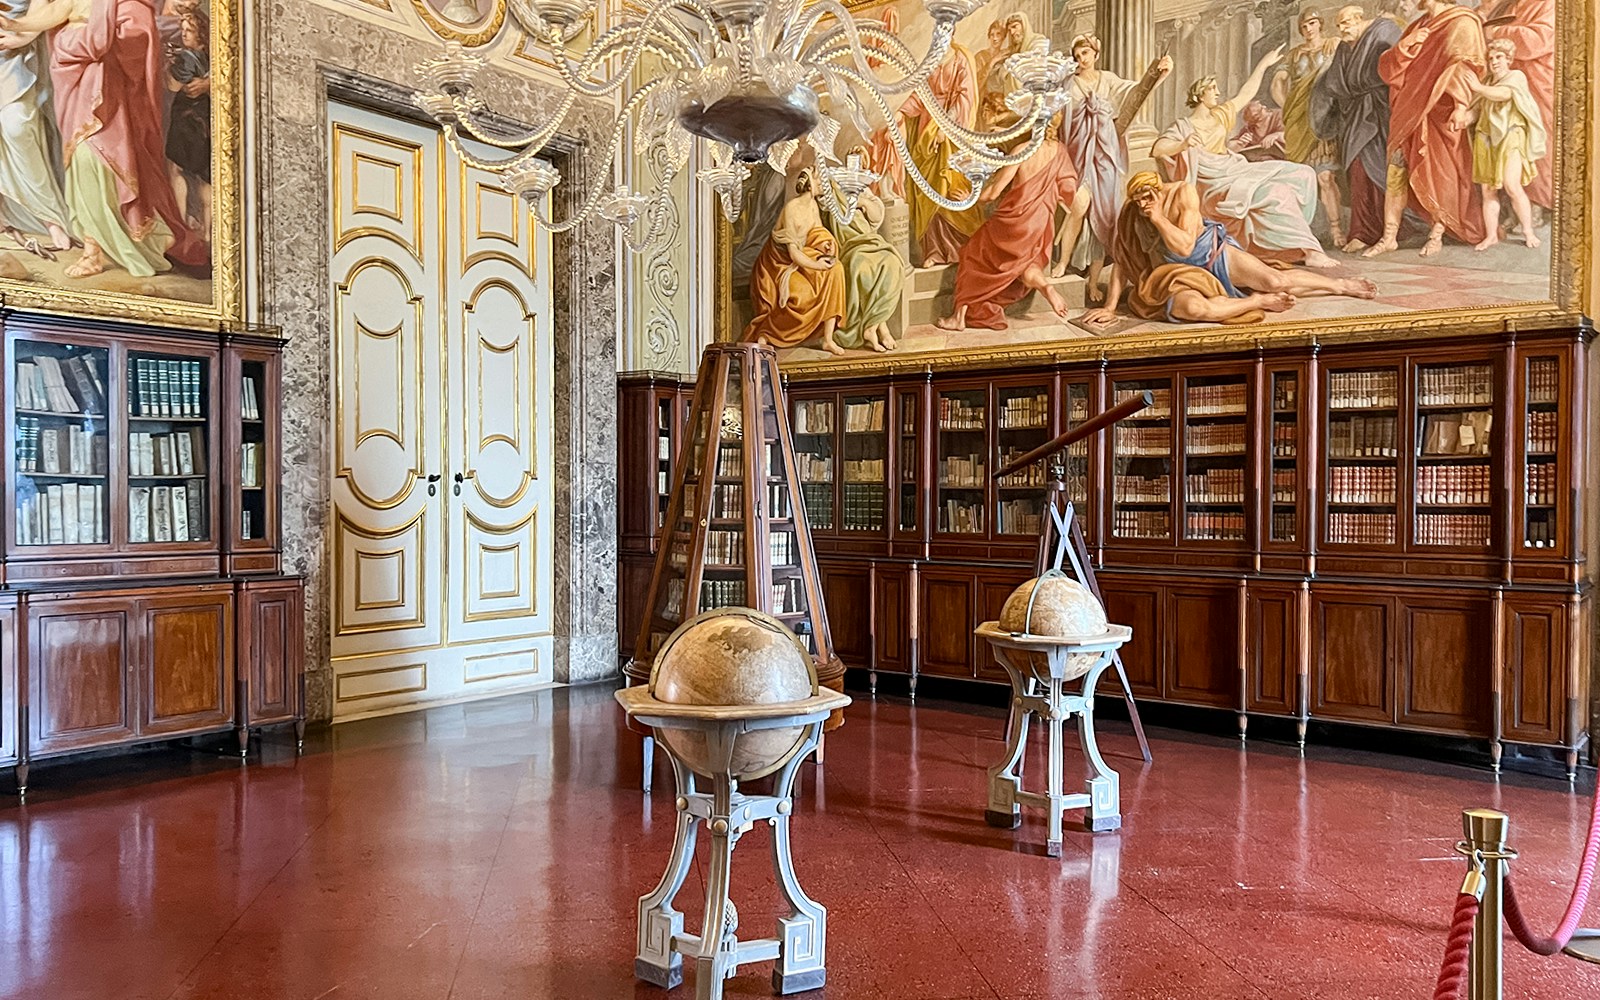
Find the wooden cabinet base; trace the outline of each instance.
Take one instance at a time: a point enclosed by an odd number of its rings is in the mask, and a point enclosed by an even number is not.
[[[0,766],[13,766],[19,792],[26,792],[30,762],[92,750],[234,731],[242,755],[251,729],[293,723],[298,739],[303,732],[303,582],[296,576],[156,584],[27,590],[0,594],[0,756]]]

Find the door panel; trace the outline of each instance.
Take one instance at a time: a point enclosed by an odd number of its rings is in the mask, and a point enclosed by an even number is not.
[[[969,574],[951,575],[935,572],[924,572],[921,577],[920,590],[922,606],[920,610],[922,663],[921,673],[968,678],[974,676],[971,659],[973,632],[973,577]]]
[[[132,638],[129,625],[136,609],[132,602],[99,600],[36,604],[29,615],[30,649],[33,677],[29,694],[30,744],[33,754],[44,754],[134,738],[137,730],[133,709]]]
[[[834,650],[849,667],[864,669],[869,666],[871,647],[871,592],[870,567],[858,564],[821,566],[824,603],[828,611],[828,624]]]
[[[140,601],[146,688],[141,692],[140,735],[147,736],[228,725],[233,713],[233,622],[231,593]]]
[[[330,112],[331,190],[333,199],[334,441],[332,540],[334,551],[332,650],[336,675],[380,668],[394,651],[433,648],[444,641],[441,571],[445,514],[442,490],[429,495],[426,476],[441,475],[440,310],[432,299],[441,265],[438,239],[428,237],[439,212],[439,140],[432,130],[335,105]]]
[[[1238,702],[1238,588],[1222,588],[1174,588],[1167,593],[1168,635],[1173,648],[1167,659],[1166,698],[1193,703],[1220,706],[1236,706]]]
[[[1156,670],[1158,653],[1163,649],[1162,617],[1159,612],[1158,591],[1119,582],[1110,584],[1102,577],[1100,581],[1104,605],[1108,619],[1112,623],[1129,626],[1132,630],[1132,638],[1119,651],[1132,690],[1136,696],[1162,697],[1161,679]]]
[[[333,641],[336,717],[549,681],[553,600],[551,455],[552,343],[547,233],[535,227],[528,207],[501,188],[492,174],[468,166],[429,128],[334,104],[329,123],[335,205],[333,244],[336,457],[332,532],[335,551]]]
[[[1297,591],[1260,590],[1252,586],[1249,597],[1249,620],[1247,624],[1249,679],[1249,711],[1257,712],[1289,713],[1294,711],[1296,666],[1299,646]]]
[[[1393,721],[1392,692],[1393,601],[1387,599],[1313,594],[1312,614],[1315,645],[1312,715],[1364,721]]]
[[[1490,735],[1490,700],[1493,663],[1493,604],[1490,600],[1406,599],[1404,605],[1404,634],[1400,672],[1401,683],[1399,709],[1400,723],[1486,737]]]
[[[1566,638],[1569,632],[1565,602],[1559,598],[1545,602],[1511,597],[1506,602],[1505,662],[1507,674],[1503,694],[1505,735],[1508,740],[1536,743],[1556,743],[1561,742],[1565,701],[1565,673],[1568,654]]]

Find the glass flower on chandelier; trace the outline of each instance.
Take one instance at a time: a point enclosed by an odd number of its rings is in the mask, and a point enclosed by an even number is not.
[[[415,103],[439,122],[452,146],[468,164],[499,174],[506,189],[528,201],[540,223],[556,233],[569,230],[595,214],[618,225],[628,248],[639,253],[658,243],[665,231],[671,184],[687,166],[697,138],[704,146],[697,178],[716,194],[728,220],[737,221],[750,168],[765,161],[782,173],[802,140],[815,152],[822,206],[845,220],[853,217],[859,196],[880,178],[854,153],[838,155],[847,123],[861,140],[883,134],[894,148],[908,179],[940,207],[956,212],[974,205],[988,176],[1033,154],[1044,140],[1043,123],[1065,107],[1074,62],[1042,41],[1006,59],[1005,68],[1019,86],[1004,101],[1016,119],[992,131],[972,129],[949,116],[926,82],[949,52],[956,25],[988,0],[924,0],[934,25],[930,44],[920,57],[880,21],[853,18],[837,0],[653,0],[644,13],[611,27],[577,53],[571,49],[595,12],[595,0],[507,0],[511,11],[530,37],[550,52],[567,88],[553,113],[531,131],[509,132],[473,87],[484,60],[453,41],[439,57],[417,67],[423,88]],[[544,198],[563,178],[540,155],[580,97],[621,102],[593,175],[600,179],[566,219],[548,216]],[[937,189],[913,162],[890,100],[915,94],[954,150],[948,162],[971,182],[968,194],[954,200]],[[632,144],[665,165],[651,193],[606,183],[631,125]],[[476,157],[461,146],[463,137],[506,151],[503,157]],[[648,79],[636,80],[641,58],[657,59]]]

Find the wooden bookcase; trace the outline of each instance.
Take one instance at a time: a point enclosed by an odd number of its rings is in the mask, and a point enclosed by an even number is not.
[[[1157,405],[1068,455],[1068,475],[1111,618],[1135,629],[1122,657],[1140,698],[1234,712],[1242,733],[1252,717],[1278,716],[1305,728],[1313,720],[1484,740],[1497,757],[1505,743],[1556,748],[1574,762],[1588,743],[1594,584],[1585,512],[1599,502],[1587,476],[1593,384],[1585,366],[1592,329],[1570,327],[1382,345],[1309,346],[975,370],[928,371],[832,379],[790,377],[796,451],[814,455],[820,479],[807,485],[806,500],[836,650],[850,667],[986,681],[1004,679],[971,634],[1031,572],[1035,541],[1024,520],[1039,493],[988,480],[1005,456],[1107,408],[1126,393],[1153,390]],[[638,445],[623,447],[623,509],[647,508],[655,499],[625,486],[650,457]],[[843,463],[868,455],[884,461],[869,490],[853,490]],[[845,407],[878,403],[885,420],[857,427]],[[623,398],[677,390],[624,383]],[[809,422],[831,409],[833,423]],[[1029,400],[1044,399],[1041,421]]]
[[[24,791],[30,762],[90,749],[232,730],[244,754],[251,729],[278,723],[302,724],[303,589],[300,578],[282,574],[279,510],[281,451],[281,339],[260,333],[179,330],[12,314],[3,317],[4,366],[0,431],[7,442],[0,536],[0,765],[12,765]]]

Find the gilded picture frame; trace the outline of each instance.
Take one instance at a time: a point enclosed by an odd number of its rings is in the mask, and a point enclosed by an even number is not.
[[[1315,343],[1388,341],[1400,334],[1408,338],[1454,335],[1575,324],[1589,312],[1589,272],[1594,263],[1594,220],[1588,198],[1593,167],[1589,160],[1594,128],[1593,29],[1584,0],[1556,0],[1555,88],[1550,140],[1555,158],[1553,205],[1549,217],[1549,279],[1547,296],[1496,303],[1489,307],[1401,309],[1378,314],[1308,320],[1267,321],[1246,326],[1165,324],[1170,328],[1008,345],[985,345],[975,336],[972,344],[932,351],[851,352],[846,357],[816,357],[819,351],[780,351],[785,369],[798,377],[826,377],[864,369],[880,374],[1062,362],[1112,356],[1148,356]],[[718,340],[739,339],[744,318],[735,307],[732,279],[734,231],[720,211],[715,228],[715,332]],[[870,16],[885,0],[852,4],[859,16]],[[1340,3],[1307,0],[1304,6],[1339,10]],[[1071,39],[1050,37],[1052,49],[1068,49]],[[987,7],[973,17],[985,18]]]
[[[169,92],[168,115],[189,92],[183,85],[201,77],[209,82],[199,92],[209,98],[209,182],[205,178],[205,155],[197,163],[192,141],[185,150],[167,146],[185,165],[168,161],[154,166],[164,176],[186,198],[177,218],[189,236],[172,241],[204,248],[189,255],[194,261],[181,269],[158,250],[145,252],[156,274],[142,277],[118,267],[116,253],[104,253],[105,269],[76,278],[68,272],[84,255],[89,227],[80,227],[78,210],[68,205],[70,247],[64,249],[45,232],[19,231],[8,218],[0,250],[11,258],[6,267],[12,276],[0,276],[0,291],[5,307],[179,326],[213,326],[242,320],[242,118],[243,66],[238,4],[220,2],[169,3],[149,5],[157,18],[155,45],[162,47],[163,89]],[[60,42],[54,31],[46,31],[36,40],[38,77],[56,85],[49,99],[56,107],[64,100],[48,46]],[[49,120],[51,152],[59,163],[66,160],[55,120]],[[186,118],[189,138],[204,119],[203,108]],[[170,143],[173,120],[163,121],[158,141]],[[120,161],[107,165],[115,176],[122,177],[128,165]],[[27,278],[16,277],[17,267],[29,273]],[[129,225],[136,237],[143,227]],[[188,16],[198,8],[200,18]]]

